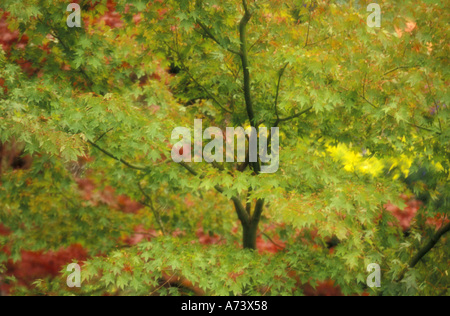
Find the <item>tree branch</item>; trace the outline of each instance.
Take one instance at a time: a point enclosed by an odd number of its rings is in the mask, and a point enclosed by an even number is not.
[[[184,162],[180,162],[179,165],[186,169],[188,172],[195,176],[196,176],[200,175],[192,168],[186,163]]]
[[[225,108],[209,91],[209,90],[199,83],[197,79],[190,73],[189,69],[185,66],[183,62],[181,62],[183,69],[199,88],[201,88],[204,92],[208,94],[209,98],[213,100],[222,110],[230,114],[234,113],[233,112]]]
[[[404,277],[408,269],[413,269],[427,253],[431,251],[441,239],[441,237],[450,231],[450,223],[448,223],[448,224],[444,226],[439,230],[436,233],[425,246],[421,249],[419,251],[411,260],[408,267],[404,269],[397,280],[397,282],[400,282]]]
[[[250,219],[248,213],[247,214],[246,210],[239,199],[235,197],[233,197],[232,200],[234,204],[238,217],[242,224],[247,225],[250,221]]]
[[[247,5],[247,0],[242,0],[242,2],[245,13],[240,22],[239,27],[240,39],[241,43],[240,48],[240,52],[241,62],[243,70],[244,78],[243,88],[245,101],[247,114],[250,122],[251,127],[257,127],[256,124],[257,124],[253,108],[253,103],[251,93],[251,80],[249,67],[248,54],[247,31],[247,26],[252,16]],[[259,174],[261,170],[260,162],[251,163],[256,174]]]
[[[114,130],[114,128],[110,128],[108,131],[104,132],[101,136],[96,139],[94,143],[97,143],[105,136],[110,132],[113,130]]]
[[[423,257],[438,243],[442,236],[449,232],[450,230],[450,223],[448,223],[448,224],[442,227],[431,239],[428,243],[428,244],[423,247],[411,260],[410,264],[410,268],[414,268]]]
[[[407,121],[405,121],[406,124],[419,129],[429,132],[434,132],[434,131],[428,128],[421,126],[415,124]],[[360,96],[360,97],[374,108],[378,110],[379,110],[379,106],[377,106],[371,102],[364,96]],[[394,115],[389,114],[387,114],[387,116],[395,120],[397,119],[393,116]],[[437,133],[440,135],[443,133],[439,132]],[[359,96],[359,93],[358,94]]]
[[[206,93],[210,99],[211,99],[224,111],[230,114],[234,113],[233,112],[227,109],[214,97],[210,91],[201,84],[199,82],[191,73],[187,67],[184,63],[178,51],[171,48],[170,45],[166,44],[166,45],[169,49],[170,50],[176,54],[180,63],[182,70],[186,72],[186,73],[196,85]]]
[[[206,36],[212,40],[220,46],[230,52],[236,55],[240,56],[240,52],[234,50],[223,46],[219,41],[211,32],[208,28],[208,27],[204,25],[201,21],[197,20],[196,22],[203,30],[206,34]]]
[[[257,224],[260,222],[264,207],[264,203],[265,203],[264,199],[259,199],[256,204],[255,209],[255,210],[252,216],[251,221],[253,224]]]
[[[88,143],[106,155],[115,160],[120,162],[124,165],[131,169],[143,171],[148,172],[150,168],[147,168],[135,166],[131,164],[126,161],[115,156],[109,152],[103,149],[99,146],[96,143],[101,139],[108,133],[114,129],[112,128],[106,132],[102,135],[94,142],[88,140]],[[63,47],[63,48],[67,53],[71,51],[70,50],[69,48],[58,34],[58,33],[50,24],[50,28],[53,34],[52,34],[59,42]],[[79,70],[85,78],[90,84],[92,86],[94,82],[92,80],[87,74],[84,69],[81,67],[77,70]],[[39,19],[41,23],[45,23],[40,19]]]
[[[103,149],[99,146],[93,142],[88,140],[87,142],[95,148],[97,149],[106,155],[115,160],[122,163],[124,165],[131,169],[148,172],[151,169],[147,167],[147,168],[136,166],[133,165],[122,159],[117,157],[111,153]]]
[[[247,196],[246,207],[246,211],[249,216],[251,215],[251,208],[252,204],[250,200],[249,199],[251,191],[252,193],[252,189],[251,186],[248,190]]]
[[[245,13],[239,24],[240,39],[241,43],[240,50],[240,54],[244,75],[244,93],[246,105],[247,114],[251,124],[253,128],[256,124],[255,119],[255,115],[253,109],[253,104],[251,94],[251,81],[249,67],[248,57],[247,36],[247,26],[251,18],[251,14],[247,6],[246,0],[242,0],[243,5]]]
[[[286,63],[286,64],[279,72],[278,84],[277,85],[275,101],[275,111],[277,119],[277,123],[280,119],[278,111],[278,106],[279,92],[282,78],[289,63]]]
[[[289,121],[293,119],[297,118],[309,112],[314,108],[312,107],[309,108],[301,112],[289,117],[281,119],[277,119],[275,126],[278,126],[278,124],[284,122]]]
[[[56,38],[63,47],[64,51],[66,51],[66,53],[70,52],[70,50],[69,48],[58,34],[56,30],[51,26],[50,25],[51,32],[52,30],[51,35]],[[93,80],[89,77],[85,70],[81,67],[79,67],[78,70],[85,78],[87,80],[91,87],[95,84],[94,83]],[[41,19],[40,21],[42,23],[43,23]]]
[[[400,66],[393,69],[385,73],[384,72],[384,76],[385,76],[398,70],[405,69],[411,69],[415,68],[420,67],[420,65],[416,65],[414,66]]]
[[[280,250],[285,252],[286,251],[285,247],[282,246],[275,242],[268,234],[264,233],[261,234],[266,237],[269,241],[277,247],[281,249]]]

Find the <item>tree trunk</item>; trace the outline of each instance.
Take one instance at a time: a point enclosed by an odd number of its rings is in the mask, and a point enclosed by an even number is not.
[[[243,228],[243,248],[246,249],[257,250],[256,244],[258,228],[259,224],[261,220],[261,216],[263,211],[264,201],[263,199],[259,199],[256,204],[255,209],[253,216],[247,216],[249,217],[244,216],[240,216],[241,223]],[[237,214],[241,213],[245,214],[246,210],[242,210]]]
[[[243,231],[243,245],[244,249],[246,249],[257,250],[256,243],[258,227],[258,222],[252,222],[248,224],[246,224],[242,223]]]

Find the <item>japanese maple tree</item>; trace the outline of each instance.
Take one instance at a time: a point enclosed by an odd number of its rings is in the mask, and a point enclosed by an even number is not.
[[[159,295],[302,295],[324,287],[332,294],[449,294],[449,192],[450,148],[448,80],[449,76],[447,35],[448,5],[440,1],[378,1],[382,9],[382,27],[373,29],[367,25],[367,4],[363,1],[241,0],[81,1],[82,28],[69,28],[66,23],[68,2],[43,0],[20,1],[4,0],[0,3],[1,26],[13,37],[2,40],[0,64],[0,142],[20,146],[20,155],[33,160],[24,168],[11,168],[5,161],[0,180],[1,259],[5,264],[5,280],[16,284],[11,293]],[[261,163],[175,163],[171,157],[171,131],[181,126],[193,129],[195,119],[202,119],[205,127],[278,127],[280,131],[280,168],[275,174],[261,174]],[[82,289],[69,289],[62,276],[35,283],[34,287],[22,287],[6,269],[32,252],[59,251],[68,259],[62,247],[79,251],[72,259],[84,260]],[[382,288],[367,288],[367,266],[375,262],[382,267]]]

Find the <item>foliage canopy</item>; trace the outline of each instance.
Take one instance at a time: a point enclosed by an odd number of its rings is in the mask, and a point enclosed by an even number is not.
[[[448,4],[443,1],[382,1],[382,28],[367,27],[367,4],[361,1],[240,1],[199,0],[157,1],[81,1],[83,28],[67,28],[67,1],[41,0],[22,1],[2,0],[0,7],[11,30],[26,38],[26,45],[3,46],[0,55],[0,141],[22,143],[24,153],[34,158],[29,170],[5,170],[0,177],[0,221],[11,233],[0,237],[1,244],[9,247],[0,257],[3,262],[20,260],[24,251],[56,250],[79,242],[91,256],[83,266],[83,289],[68,290],[62,277],[37,283],[32,289],[16,286],[17,293],[72,294],[104,293],[168,295],[193,294],[189,287],[167,287],[171,279],[186,280],[207,295],[303,295],[306,285],[332,279],[344,294],[448,294],[449,239],[443,235],[448,231],[450,148],[448,77]],[[175,164],[170,158],[170,132],[177,126],[193,127],[194,118],[201,118],[207,126],[279,126],[281,133],[280,170],[274,174],[258,174],[259,164]],[[385,206],[390,203],[406,208],[401,193],[418,195],[424,203],[405,232]],[[367,289],[368,264],[379,263],[383,270],[382,289]],[[262,239],[278,245],[276,255],[252,251]],[[421,262],[412,263],[440,228],[443,238],[432,246]],[[217,244],[206,246],[196,241],[199,230],[210,238],[221,237]],[[130,246],[125,239],[130,236],[149,237],[151,228],[155,238]],[[430,218],[437,218],[438,224],[429,226]],[[111,196],[123,198],[114,205]],[[128,208],[132,200],[142,205]]]

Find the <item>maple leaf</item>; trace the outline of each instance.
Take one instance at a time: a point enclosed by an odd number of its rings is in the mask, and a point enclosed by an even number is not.
[[[398,28],[400,27],[394,26],[396,32],[398,37],[401,38],[403,36],[403,32],[402,29]]]
[[[412,33],[413,30],[416,29],[417,25],[417,23],[412,21],[408,21],[407,23],[406,21],[406,25],[405,32],[410,33]]]

